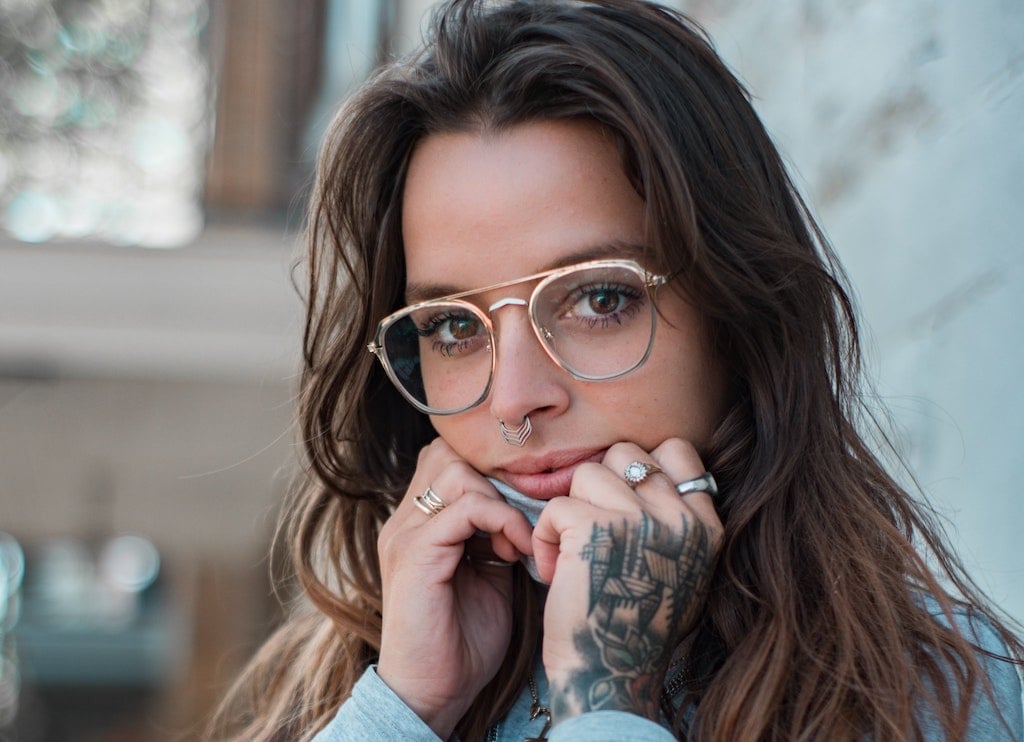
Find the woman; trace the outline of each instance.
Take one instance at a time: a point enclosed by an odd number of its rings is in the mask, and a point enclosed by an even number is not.
[[[424,53],[379,72],[342,111],[324,146],[310,218],[310,287],[301,413],[310,477],[289,510],[292,555],[305,599],[254,660],[224,718],[243,705],[239,739],[319,739],[707,739],[1020,738],[1019,640],[995,618],[919,507],[887,474],[856,430],[858,350],[853,314],[833,256],[801,202],[744,92],[691,21],[664,8],[625,0],[489,3],[455,0],[441,10]],[[934,573],[913,544],[934,557]]]

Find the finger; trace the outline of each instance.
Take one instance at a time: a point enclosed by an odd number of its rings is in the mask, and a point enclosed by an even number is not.
[[[444,509],[471,494],[475,497],[484,497],[508,507],[514,512],[519,513],[517,509],[510,507],[490,482],[463,460],[456,457],[449,460],[435,478],[433,484],[426,489],[422,495],[414,496],[411,501],[430,519],[440,513],[435,507],[432,511],[428,504],[442,502]],[[515,560],[521,555],[513,543],[503,532],[491,533],[481,528],[473,534],[480,540],[490,538],[491,544],[483,548],[493,555],[505,555],[501,558]],[[429,497],[425,504],[423,499]]]
[[[488,482],[460,459],[446,466],[447,475],[438,477],[439,487],[450,487],[443,496],[436,493],[443,506],[430,515],[420,510],[413,501],[423,495],[414,495],[411,489],[398,509],[382,528],[378,538],[378,550],[384,563],[396,566],[414,559],[420,567],[431,565],[450,575],[458,561],[462,559],[465,549],[463,542],[480,533],[490,537],[493,553],[503,560],[515,561],[523,554],[532,554],[531,527],[524,515],[501,499]]]
[[[677,500],[671,477],[665,473],[660,463],[649,453],[634,443],[622,442],[608,448],[602,464],[615,473],[628,486],[632,489],[640,500],[645,501],[658,496],[671,503]],[[631,476],[635,481],[630,481]],[[639,475],[639,481],[635,480]]]
[[[478,533],[465,542],[465,559],[476,566],[512,566],[518,560],[512,559],[504,559],[495,551],[494,539],[499,539],[498,551],[508,554],[517,552],[512,544],[502,534],[498,534],[493,537],[489,534],[482,535]],[[504,540],[508,544],[508,548],[502,548],[500,540]]]
[[[545,508],[533,530],[532,537],[533,554],[541,580],[549,584],[553,581],[559,560],[563,558],[578,559],[583,542],[589,537],[595,523],[605,522],[616,517],[615,513],[582,500],[568,497],[559,497],[551,500]],[[576,533],[580,529],[585,532]]]
[[[706,471],[705,466],[694,446],[689,442],[679,438],[670,438],[651,451],[651,456],[658,464],[674,485],[699,477]],[[721,528],[721,524],[712,496],[707,492],[701,491],[679,496],[673,485],[672,494],[693,511],[696,516],[705,524]]]
[[[490,482],[466,462],[455,455],[451,450],[439,447],[436,455],[419,469],[399,507],[401,518],[420,523],[436,514],[462,497],[468,492],[476,492],[497,501],[504,501]]]
[[[569,497],[585,502],[605,510],[620,510],[635,512],[642,508],[637,495],[617,474],[603,464],[589,462],[580,465],[574,473],[570,486]]]
[[[421,520],[423,515],[415,505],[415,498],[420,497],[446,468],[461,460],[443,439],[438,437],[422,448],[418,454],[415,472],[405,494],[398,504],[391,520],[399,522],[411,517]],[[446,495],[439,494],[447,504]]]
[[[482,493],[473,491],[465,493],[455,502],[429,521],[422,530],[428,533],[431,543],[440,546],[450,546],[461,545],[481,531],[490,535],[492,547],[496,555],[507,561],[517,560],[522,554],[531,555],[533,551],[531,526],[523,514],[503,501],[494,499]]]

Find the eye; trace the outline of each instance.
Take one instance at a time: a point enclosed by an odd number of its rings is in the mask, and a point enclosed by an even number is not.
[[[471,352],[481,347],[487,347],[486,340],[487,334],[483,323],[480,318],[471,313],[458,309],[447,309],[426,317],[419,318],[416,322],[416,332],[420,337],[430,341],[430,350],[448,357]]]
[[[439,326],[438,333],[442,341],[457,341],[470,339],[476,335],[481,331],[481,323],[478,318],[468,315],[463,316],[453,316],[449,318]]]
[[[603,283],[579,287],[573,294],[567,314],[583,320],[598,321],[605,319],[617,318],[641,302],[644,296],[643,290],[624,284]]]
[[[592,313],[600,315],[609,314],[619,309],[625,299],[619,291],[610,289],[597,289],[588,293],[585,298],[587,307]]]

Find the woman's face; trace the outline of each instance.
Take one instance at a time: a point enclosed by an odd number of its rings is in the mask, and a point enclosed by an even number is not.
[[[627,246],[644,244],[643,202],[626,178],[613,140],[601,128],[582,122],[550,121],[522,124],[501,132],[466,132],[431,135],[418,144],[410,162],[403,200],[403,232],[409,302],[479,288],[594,258],[636,258]],[[612,443],[630,441],[649,451],[670,437],[686,438],[701,451],[725,410],[726,375],[711,351],[697,311],[666,286],[657,293],[659,314],[652,351],[646,363],[628,375],[609,381],[585,381],[574,378],[549,358],[532,330],[526,308],[512,303],[492,312],[498,350],[490,395],[480,405],[458,414],[432,417],[433,426],[455,451],[481,473],[501,480],[539,500],[567,494],[575,466],[585,461],[599,461]],[[506,443],[500,433],[498,419],[514,429],[529,414],[534,431],[521,449]],[[533,282],[471,297],[483,309],[508,296],[528,300]]]

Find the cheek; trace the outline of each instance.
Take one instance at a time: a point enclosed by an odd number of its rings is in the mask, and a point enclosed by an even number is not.
[[[472,465],[479,463],[490,435],[498,436],[498,424],[496,420],[479,414],[480,407],[466,412],[450,416],[432,416],[431,420],[435,430],[453,449],[461,457]]]
[[[663,331],[645,368],[646,373],[638,381],[638,405],[649,418],[641,424],[649,424],[663,431],[670,430],[670,435],[686,438],[699,447],[707,442],[720,421],[726,407],[727,389],[726,377],[720,363],[710,353],[710,345],[704,338],[696,322],[677,323],[672,327],[663,322]]]

